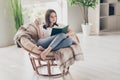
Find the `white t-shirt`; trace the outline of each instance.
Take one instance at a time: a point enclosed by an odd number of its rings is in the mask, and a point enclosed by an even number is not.
[[[52,28],[56,27],[57,26],[55,26],[51,28],[47,27],[49,28],[45,29],[43,28],[43,24],[42,24],[38,27],[40,27],[40,31],[42,32],[43,38],[49,37],[51,34]],[[57,27],[63,27],[65,26],[61,24],[60,24],[59,23]]]

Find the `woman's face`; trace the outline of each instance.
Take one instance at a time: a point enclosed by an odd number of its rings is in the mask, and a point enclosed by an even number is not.
[[[56,13],[52,12],[50,15],[50,23],[52,23],[52,24],[56,22],[57,18]]]

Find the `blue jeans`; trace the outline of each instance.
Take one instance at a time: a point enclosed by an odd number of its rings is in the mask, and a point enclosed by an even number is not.
[[[48,48],[46,47],[50,46],[52,47],[52,51],[55,51],[61,48],[69,47],[73,42],[71,38],[67,37],[66,34],[62,33],[52,36],[50,36],[46,38],[42,39],[39,39],[37,43],[37,46],[42,46],[44,48]]]

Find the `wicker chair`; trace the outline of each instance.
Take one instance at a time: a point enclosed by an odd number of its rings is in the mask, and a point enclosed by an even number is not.
[[[38,39],[37,31],[35,27],[31,24],[30,24],[26,27],[21,26],[17,33],[16,32],[15,40],[18,45],[22,48],[28,52],[31,63],[34,70],[38,75],[45,76],[56,76],[66,74],[69,72],[69,68],[68,66],[67,70],[64,70],[60,73],[52,74],[51,71],[51,66],[57,66],[57,64],[55,62],[55,58],[53,54],[55,52],[50,52],[48,56],[47,54],[47,58],[44,60],[42,60],[42,58],[40,56],[41,51],[39,50],[38,49],[36,45],[36,43]],[[47,66],[48,74],[44,74],[37,70],[40,68],[45,66]],[[78,37],[77,39],[76,35],[74,35],[74,39],[78,41]],[[45,61],[46,63],[47,64],[42,64],[41,61]],[[74,45],[76,45],[75,43]]]

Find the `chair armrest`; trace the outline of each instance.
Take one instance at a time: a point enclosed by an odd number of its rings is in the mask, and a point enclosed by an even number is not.
[[[29,39],[23,36],[24,37],[21,37],[19,42],[21,43],[19,43],[21,47],[30,53],[32,53],[32,55],[36,55],[38,58],[38,55],[41,59],[40,53],[41,54],[42,51],[38,50],[38,48],[35,43],[34,43]],[[47,55],[48,59],[54,56],[53,53],[55,52],[51,52]]]
[[[78,36],[77,37],[76,33],[73,33],[73,34],[69,36],[75,43],[80,43]]]
[[[35,54],[36,55],[40,55],[41,51],[37,49],[37,47],[35,43],[34,43],[29,39],[23,36],[22,38],[21,36],[19,43],[20,41],[19,45],[20,43],[20,46],[29,52]]]

